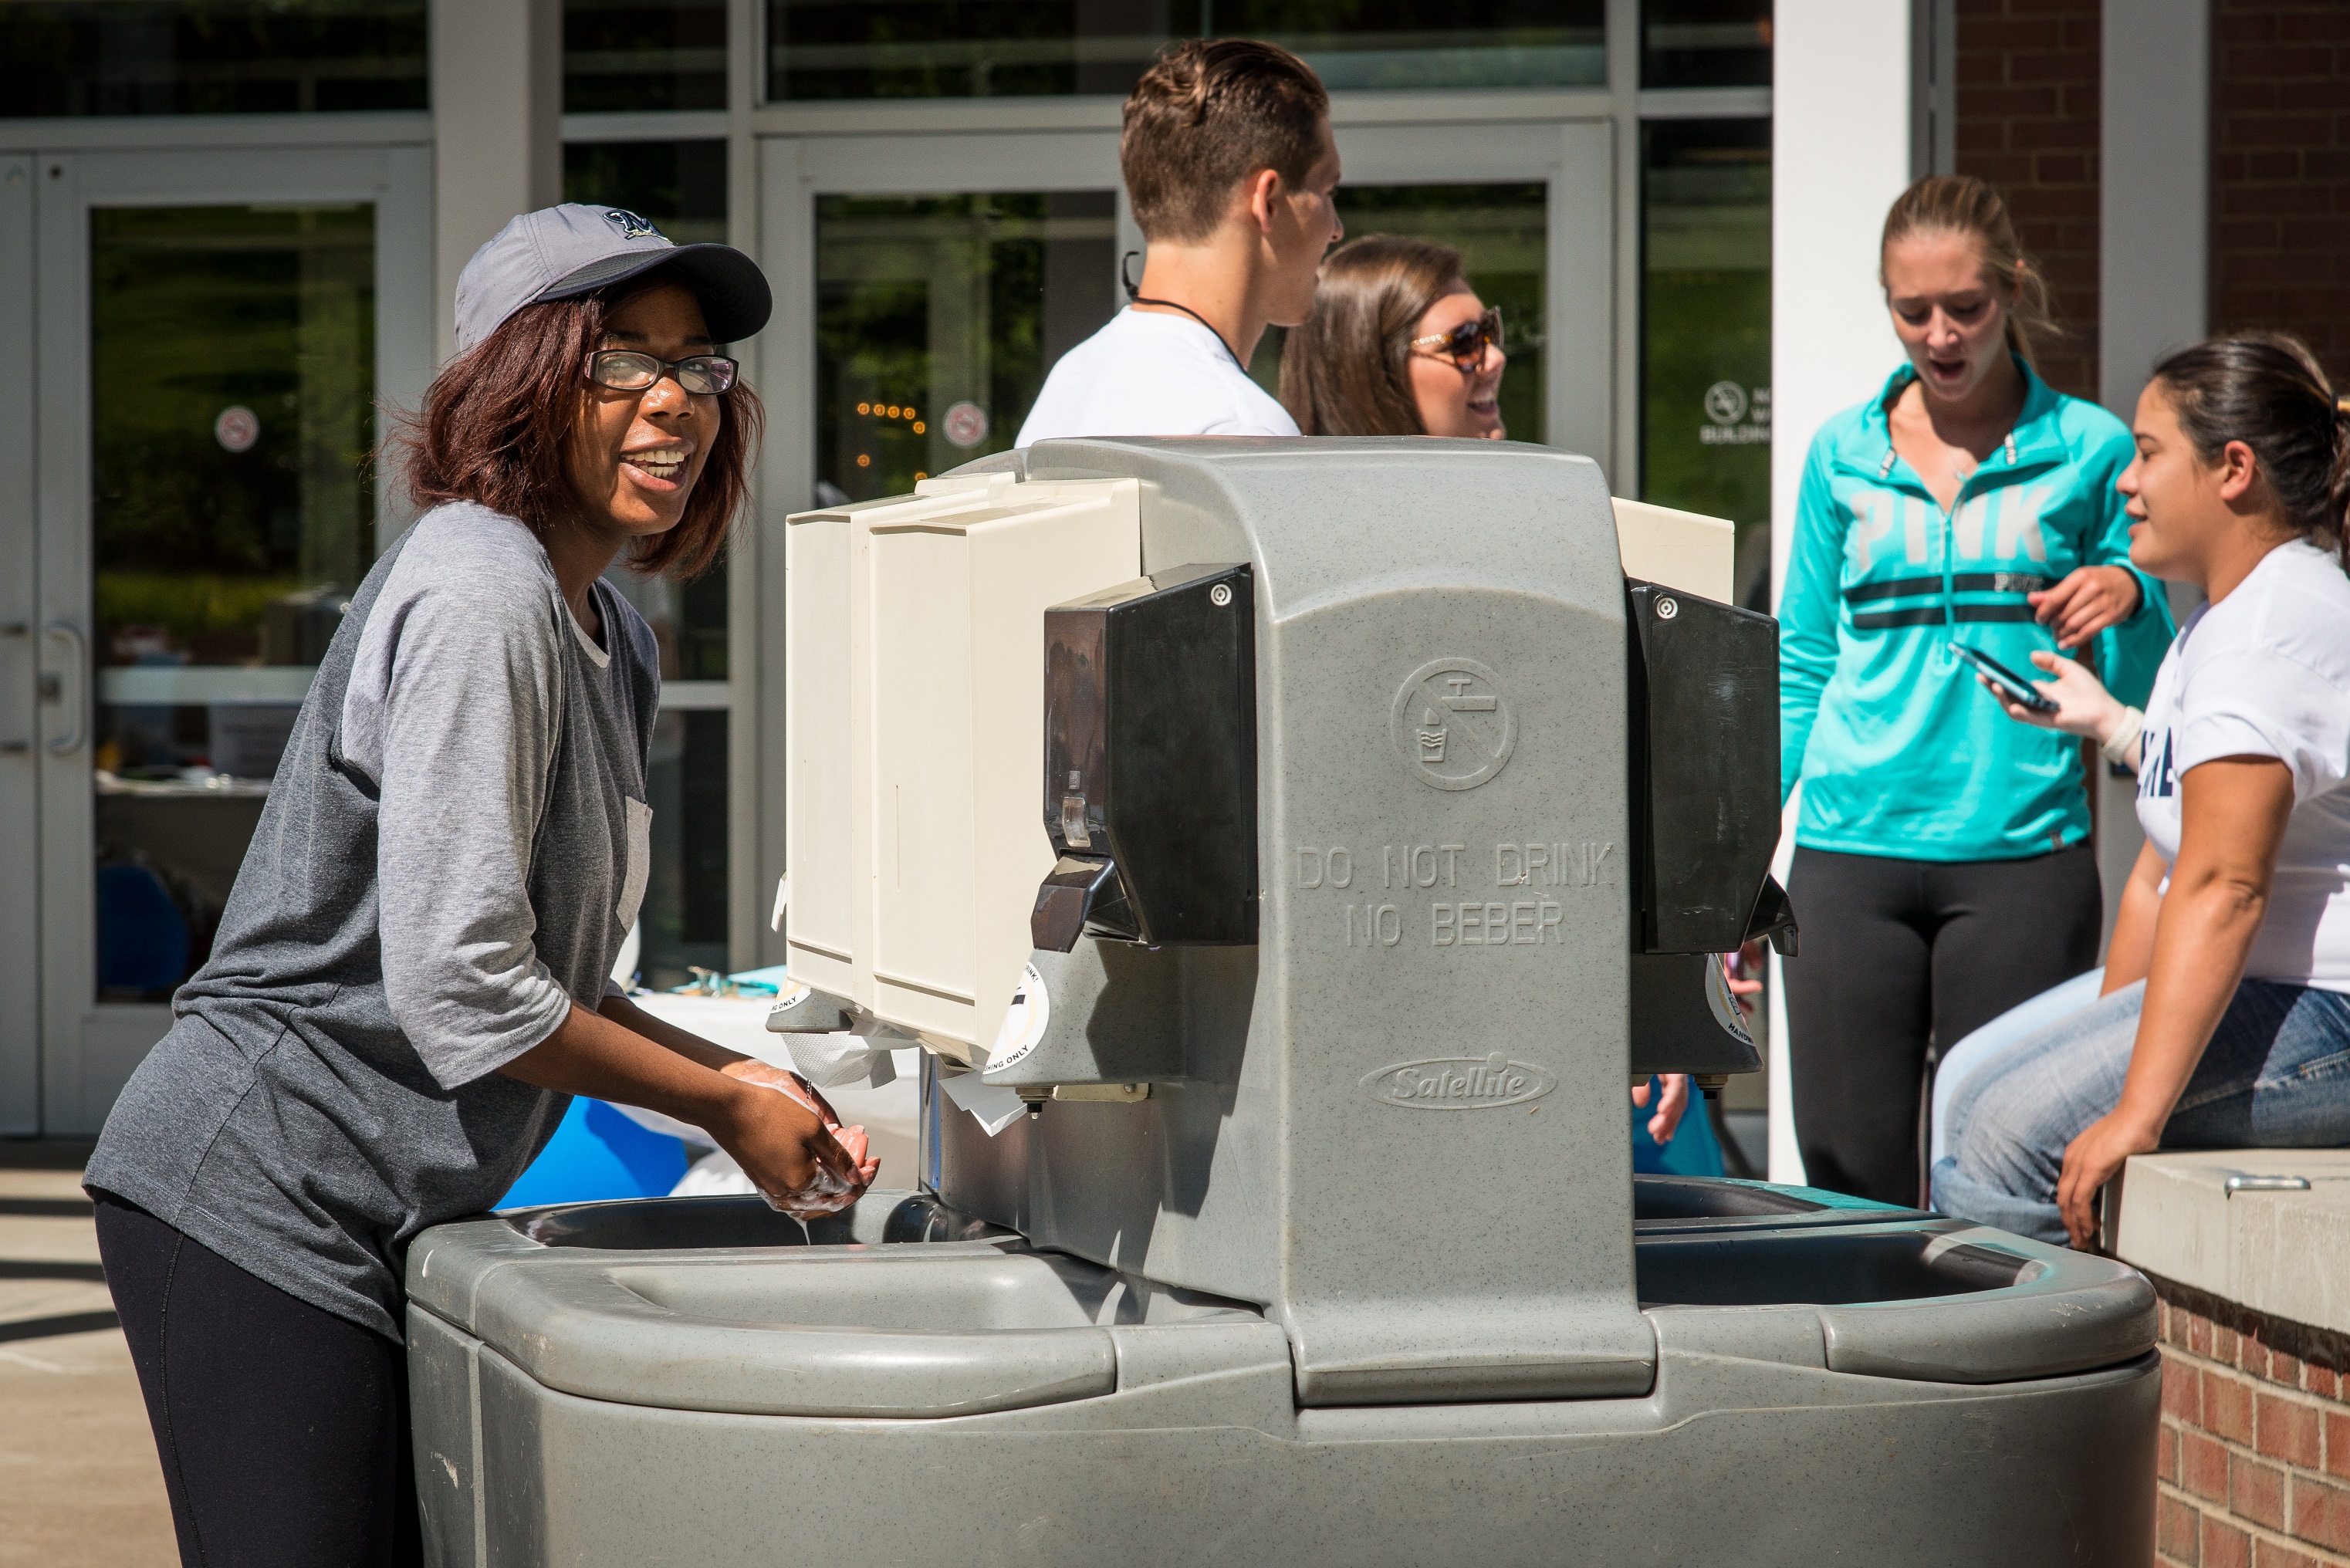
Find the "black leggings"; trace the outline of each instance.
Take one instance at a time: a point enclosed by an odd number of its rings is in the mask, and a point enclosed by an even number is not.
[[[97,1229],[106,1275],[137,1370],[161,1456],[182,1563],[192,1568],[335,1568],[421,1563],[421,1551],[410,1445],[404,1350],[380,1334],[298,1299],[248,1273],[146,1212],[108,1194],[97,1196]]]
[[[1801,956],[1784,961],[1795,1126],[1809,1183],[1819,1187],[1903,1206],[1921,1201],[1920,1112],[1929,1058],[2015,1005],[2095,966],[2100,935],[2103,898],[2092,848],[2085,845],[2019,860],[1940,863],[1796,848],[1787,888],[1800,920]]]

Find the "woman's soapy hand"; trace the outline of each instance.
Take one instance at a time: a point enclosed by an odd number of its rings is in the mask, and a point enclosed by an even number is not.
[[[2034,665],[2052,678],[2032,683],[2041,693],[2059,704],[2054,714],[2036,712],[2014,701],[1986,677],[1976,677],[1994,697],[2012,719],[2038,727],[2054,729],[2104,744],[2123,724],[2126,709],[2085,665],[2043,649],[2030,655]]]
[[[1648,1129],[1653,1141],[1661,1146],[1669,1143],[1689,1104],[1690,1086],[1690,1075],[1684,1074],[1658,1075],[1654,1081],[1661,1085],[1661,1093],[1657,1095],[1657,1106],[1648,1124]],[[1644,1081],[1630,1090],[1632,1103],[1638,1107],[1648,1107],[1652,1091],[1652,1082]]]
[[[862,1127],[844,1127],[824,1096],[797,1075],[747,1058],[726,1064],[723,1075],[764,1092],[740,1097],[726,1127],[710,1129],[773,1206],[804,1219],[844,1210],[870,1185],[879,1169]]]
[[[2139,607],[2143,593],[2136,574],[2118,566],[2087,566],[2077,568],[2053,587],[2026,595],[2040,622],[2049,626],[2060,648],[2068,649],[2080,646],[2102,631],[2129,618]]]

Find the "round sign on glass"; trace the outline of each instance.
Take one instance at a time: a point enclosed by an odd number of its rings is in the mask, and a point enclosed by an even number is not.
[[[241,405],[232,405],[221,410],[214,421],[213,434],[218,445],[231,453],[242,453],[250,450],[257,441],[260,432],[257,416],[250,409]]]
[[[957,401],[948,408],[941,422],[942,432],[951,444],[962,449],[973,448],[984,442],[988,435],[989,421],[985,411],[973,401]]]

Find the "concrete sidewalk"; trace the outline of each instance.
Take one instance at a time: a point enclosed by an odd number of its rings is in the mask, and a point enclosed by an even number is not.
[[[0,1168],[0,1568],[36,1563],[47,1568],[149,1568],[175,1562],[176,1551],[159,1462],[136,1377],[99,1267],[94,1224],[76,1169]]]

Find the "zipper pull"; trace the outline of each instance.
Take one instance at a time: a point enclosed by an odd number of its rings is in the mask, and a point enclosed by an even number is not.
[[[2004,436],[2002,444],[2007,463],[2012,467],[2017,461],[2017,450],[2014,437],[2012,431]]]
[[[1879,466],[1877,476],[1880,481],[1888,478],[1898,459],[1898,453],[1889,446]]]

